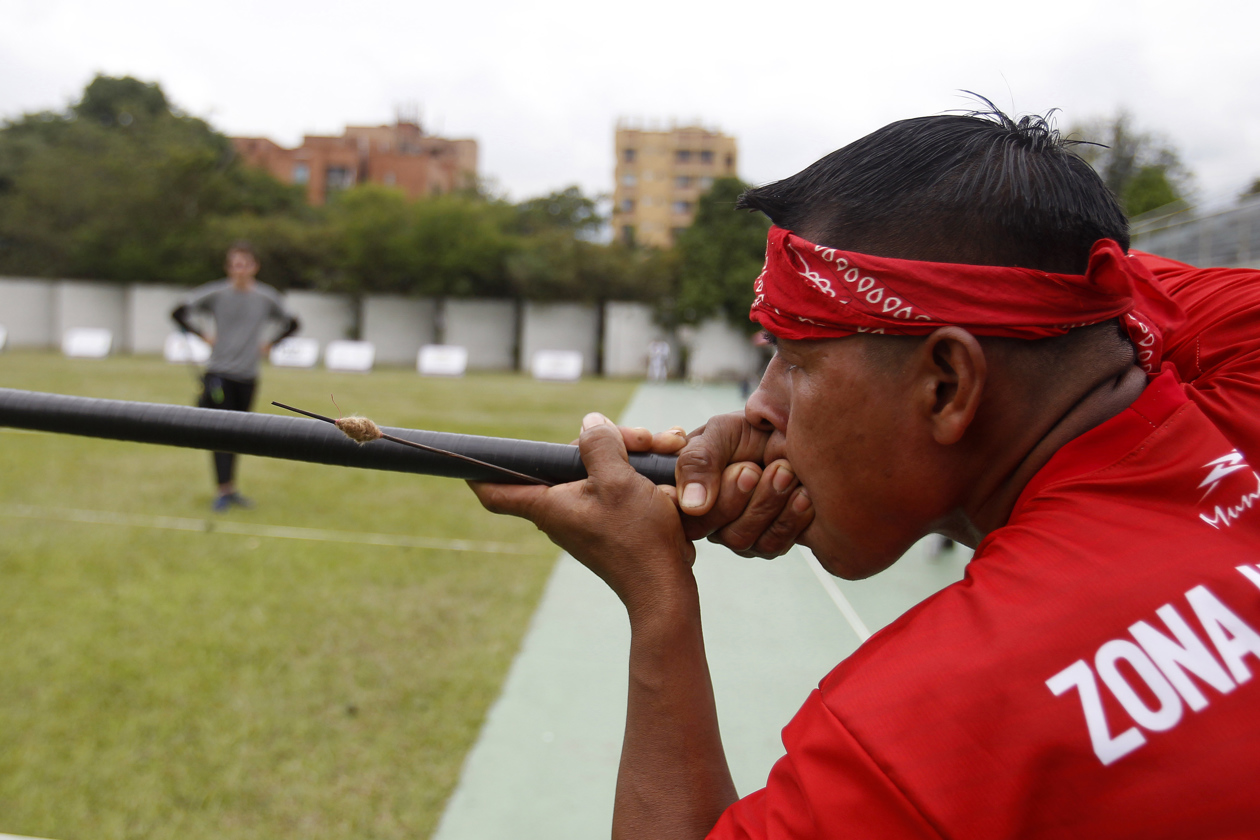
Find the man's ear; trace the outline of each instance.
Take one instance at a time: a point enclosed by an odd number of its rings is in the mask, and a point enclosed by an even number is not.
[[[931,334],[921,346],[921,381],[924,412],[931,423],[933,436],[937,443],[950,445],[958,442],[972,423],[979,407],[987,379],[987,361],[979,341],[970,333],[960,327],[944,327]]]

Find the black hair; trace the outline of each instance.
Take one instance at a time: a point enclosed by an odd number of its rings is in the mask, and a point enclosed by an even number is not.
[[[227,251],[228,255],[237,252],[246,254],[256,261],[258,258],[253,244],[249,240],[239,239],[232,242]]]
[[[886,257],[988,265],[1018,266],[1062,273],[1083,273],[1091,247],[1098,239],[1109,238],[1129,248],[1128,223],[1120,205],[1092,167],[1070,149],[1078,141],[1064,140],[1052,124],[1053,112],[1013,119],[979,96],[988,110],[908,119],[892,123],[832,153],[790,178],[746,191],[736,206],[763,212],[776,224],[819,244]]]

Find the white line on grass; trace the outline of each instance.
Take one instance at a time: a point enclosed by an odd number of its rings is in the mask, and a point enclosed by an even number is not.
[[[102,511],[42,507],[25,505],[0,505],[0,515],[24,518],[95,524],[104,524],[170,530],[329,542],[498,554],[537,555],[536,551],[522,545],[501,543],[438,539],[366,532],[355,532],[285,526],[256,525],[234,522],[163,516],[154,516]]]
[[[806,561],[826,592],[835,604],[847,622],[857,635],[860,641],[864,642],[870,638],[871,633],[859,616],[832,576],[824,569],[814,555],[809,551],[802,548],[798,545],[794,549]]]

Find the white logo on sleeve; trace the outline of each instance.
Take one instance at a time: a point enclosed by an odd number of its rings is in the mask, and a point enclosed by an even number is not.
[[[1199,518],[1214,529],[1228,528],[1237,520],[1260,502],[1260,475],[1251,470],[1251,475],[1256,481],[1255,488],[1243,490],[1235,503],[1230,504],[1227,496],[1223,505],[1218,499],[1210,513],[1200,511]],[[1217,489],[1221,482],[1234,473],[1251,469],[1240,452],[1236,449],[1223,456],[1203,465],[1210,472],[1199,485],[1199,489],[1206,488],[1199,502],[1203,503]]]
[[[1164,628],[1140,620],[1129,627],[1130,637],[1106,641],[1095,654],[1093,666],[1080,659],[1045,682],[1052,693],[1060,697],[1075,687],[1080,700],[1086,731],[1097,758],[1107,766],[1146,744],[1146,732],[1157,733],[1171,730],[1183,720],[1185,707],[1198,714],[1210,705],[1209,697],[1190,675],[1220,694],[1227,694],[1253,678],[1247,656],[1260,660],[1260,634],[1202,584],[1186,592],[1185,599],[1206,636],[1206,643],[1171,603],[1155,611]],[[1117,732],[1107,720],[1099,679],[1135,724]],[[1123,660],[1157,702],[1152,706],[1135,688],[1118,664]],[[1238,566],[1238,571],[1260,589],[1260,566]]]
[[[1215,490],[1223,478],[1234,472],[1250,468],[1241,453],[1236,449],[1229,453],[1205,464],[1203,468],[1211,468],[1207,477],[1200,483],[1199,488],[1207,487],[1201,501]]]

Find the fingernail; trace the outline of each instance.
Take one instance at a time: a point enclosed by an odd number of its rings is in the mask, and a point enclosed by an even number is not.
[[[785,492],[794,480],[796,478],[790,468],[781,465],[778,469],[775,476],[772,481],[774,489],[778,492]]]
[[[594,427],[608,422],[605,416],[598,412],[591,412],[584,416],[582,423],[582,432]]]
[[[792,506],[793,511],[797,513],[803,513],[808,510],[812,503],[806,491],[802,487],[793,501]]]
[[[685,430],[680,427],[676,426],[669,429],[668,431],[682,438],[686,438],[687,434]]]
[[[645,427],[633,427],[632,431],[646,434],[650,436],[651,434],[650,430]]]
[[[693,482],[685,485],[681,499],[681,504],[683,508],[694,508],[702,506],[705,502],[707,497],[707,493],[705,488],[702,484]]]
[[[743,467],[738,475],[736,483],[739,490],[744,493],[749,493],[756,487],[759,477],[754,469],[747,467]]]

